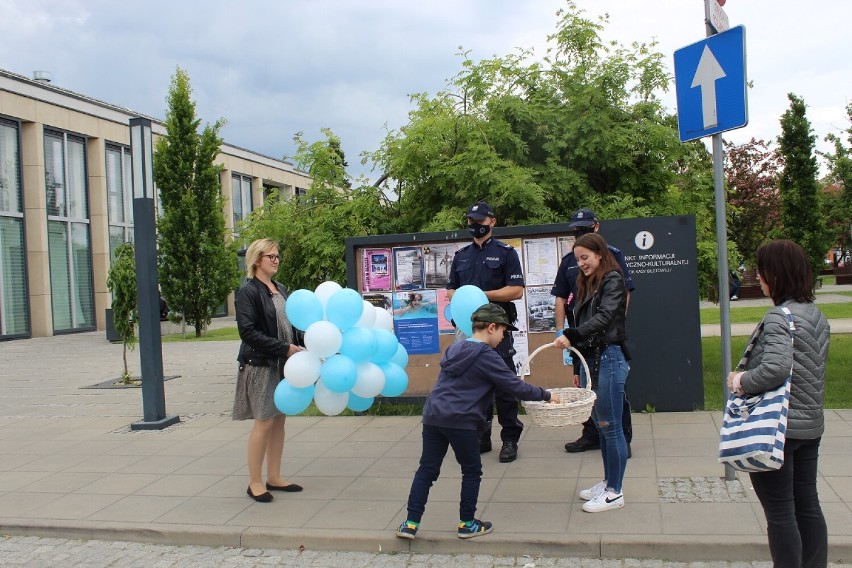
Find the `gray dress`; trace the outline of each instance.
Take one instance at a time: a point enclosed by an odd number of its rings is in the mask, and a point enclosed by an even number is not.
[[[232,416],[233,420],[243,420],[248,419],[265,420],[281,414],[274,404],[274,391],[283,376],[283,359],[278,366],[258,366],[247,364],[242,366],[238,372]],[[271,297],[275,307],[278,330],[278,338],[288,343],[293,343],[291,327],[285,312],[285,300],[280,293],[276,293]]]

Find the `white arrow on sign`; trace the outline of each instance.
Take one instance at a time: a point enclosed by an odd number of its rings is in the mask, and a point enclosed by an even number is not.
[[[704,129],[715,127],[718,123],[717,114],[716,87],[715,82],[719,79],[727,76],[707,45],[705,45],[698,65],[691,86],[692,88],[701,87],[703,122]]]

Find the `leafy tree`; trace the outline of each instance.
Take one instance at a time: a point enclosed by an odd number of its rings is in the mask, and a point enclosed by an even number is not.
[[[159,267],[162,292],[170,307],[181,314],[187,323],[194,326],[198,337],[238,282],[236,251],[232,242],[227,244],[219,177],[221,166],[214,163],[222,141],[218,134],[224,122],[220,120],[199,132],[200,119],[196,118],[195,104],[191,99],[190,79],[179,67],[173,77],[167,100],[168,106],[165,123],[166,135],[157,141],[154,157],[154,178],[161,195],[162,214],[158,221]]]
[[[781,200],[778,187],[783,161],[776,150],[770,150],[768,142],[753,139],[749,142],[741,145],[725,142],[725,175],[729,193],[728,202],[731,208],[728,230],[729,239],[735,243],[739,254],[747,265],[752,267],[756,265],[756,250],[766,239],[778,234],[781,229]]]
[[[124,243],[115,248],[113,259],[108,272],[107,285],[112,295],[112,306],[115,328],[123,344],[123,356],[124,370],[121,378],[123,382],[130,382],[127,358],[127,351],[135,349],[136,339],[135,331],[138,319],[136,271],[133,243]]]
[[[790,108],[784,112],[780,121],[782,133],[779,139],[780,153],[784,161],[784,167],[779,186],[781,194],[782,208],[782,219],[785,233],[792,240],[800,244],[807,253],[815,278],[819,275],[824,265],[825,254],[834,240],[827,227],[822,213],[817,181],[818,167],[814,152],[815,144],[815,136],[806,115],[806,106],[804,100],[791,92],[788,96]]]
[[[833,144],[833,152],[821,154],[827,159],[829,169],[828,184],[837,190],[827,209],[827,220],[838,245],[845,251],[850,247],[850,222],[852,222],[852,102],[846,106],[847,118],[850,124],[845,133],[847,138],[845,143],[840,137],[832,133],[826,136],[826,140]]]
[[[389,208],[380,189],[372,186],[349,189],[350,177],[345,173],[339,138],[328,129],[321,129],[326,139],[309,144],[300,132],[294,138],[297,148],[294,160],[298,168],[311,174],[313,182],[305,196],[289,196],[283,199],[273,193],[263,208],[256,209],[244,222],[240,229],[240,235],[249,241],[259,238],[272,238],[279,243],[282,256],[279,274],[275,277],[291,289],[302,288],[312,289],[325,280],[333,280],[342,284],[346,282],[345,241],[347,237],[387,233]]]

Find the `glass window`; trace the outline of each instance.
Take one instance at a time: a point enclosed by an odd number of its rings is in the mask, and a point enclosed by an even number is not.
[[[53,318],[53,327],[56,332],[93,328],[95,324],[93,294],[93,283],[89,226],[85,139],[77,136],[45,130],[45,177],[47,197],[48,245]]]
[[[0,120],[0,337],[23,335],[29,335],[29,309],[26,280],[22,191],[20,173],[20,151],[18,125],[13,122]]]
[[[131,158],[129,148],[108,144],[106,148],[106,179],[108,204],[110,255],[112,259],[116,247],[126,242],[133,242],[132,182],[131,173]]]
[[[239,230],[239,223],[245,219],[252,211],[252,186],[250,177],[238,174],[232,174],[232,197],[234,230],[234,234],[238,236]]]

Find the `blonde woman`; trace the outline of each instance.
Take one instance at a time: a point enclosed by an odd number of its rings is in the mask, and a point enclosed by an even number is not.
[[[279,270],[280,256],[277,243],[270,239],[260,239],[251,243],[246,252],[247,284],[235,295],[236,317],[241,343],[238,356],[239,368],[232,416],[234,420],[254,419],[254,425],[248,439],[248,457],[249,485],[246,493],[256,501],[265,503],[273,500],[272,491],[299,492],[303,487],[293,483],[287,483],[281,476],[280,472],[285,434],[285,415],[278,411],[274,403],[274,392],[283,375],[283,365],[288,357],[304,349],[297,344],[299,336],[285,315],[286,293],[285,287],[272,279]],[[261,473],[265,457],[267,466],[267,477],[265,485]]]

